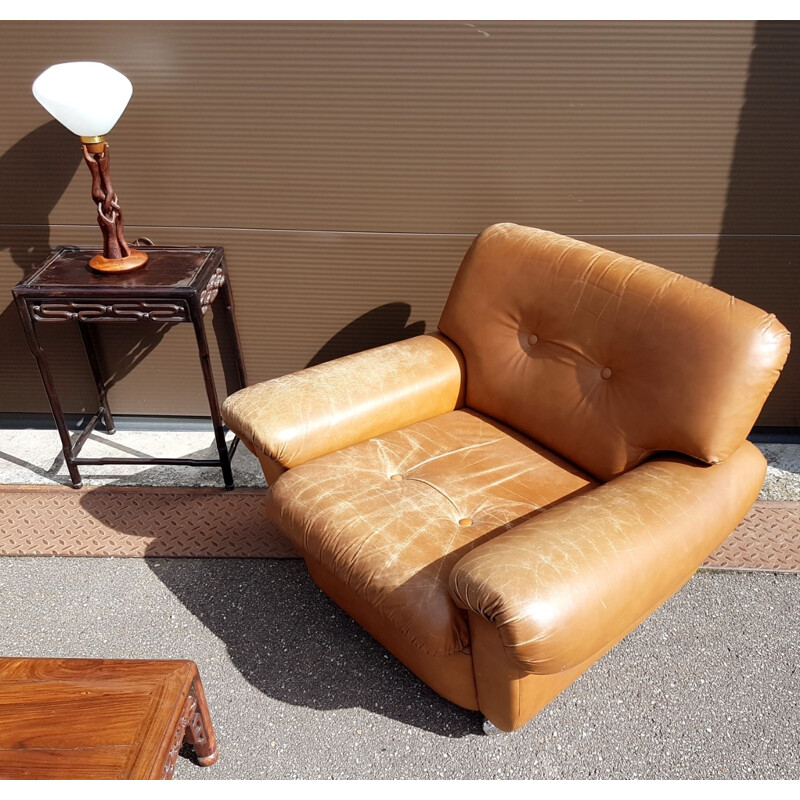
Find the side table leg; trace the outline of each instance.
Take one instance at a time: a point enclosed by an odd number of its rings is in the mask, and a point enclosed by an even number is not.
[[[102,410],[104,424],[108,433],[111,434],[115,433],[115,424],[109,406],[105,387],[93,337],[90,327],[87,323],[79,321],[78,324],[89,364],[94,378],[98,396]]]
[[[227,393],[231,394],[247,386],[247,377],[242,352],[241,342],[236,324],[233,298],[227,266],[223,264],[225,279],[219,290],[219,296],[217,302],[217,309],[221,305],[224,310],[219,316],[219,323],[217,323],[218,317],[215,310],[214,323],[222,356],[223,344],[233,352],[235,361],[235,380],[230,380],[226,370]]]
[[[36,360],[59,435],[66,464],[74,488],[80,489],[83,484],[78,468],[73,459],[72,445],[62,409],[55,387],[44,350],[39,341],[28,306],[22,299],[18,298],[17,305],[30,350]]]
[[[218,761],[218,752],[216,739],[202,683],[199,676],[195,678],[190,691],[196,699],[196,708],[190,719],[185,732],[185,738],[194,748],[199,764],[203,766],[210,766]]]
[[[202,311],[198,302],[191,305],[192,319],[198,346],[199,355],[205,383],[221,468],[226,489],[233,489],[234,485],[230,456],[226,444],[220,406],[216,391],[207,339],[204,326]]]

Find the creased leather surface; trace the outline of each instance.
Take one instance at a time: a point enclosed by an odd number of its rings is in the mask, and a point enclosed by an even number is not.
[[[286,469],[363,440],[457,408],[463,403],[462,361],[459,350],[438,333],[416,337],[345,357],[246,388],[228,397],[223,405],[222,413],[227,426],[259,457],[270,484]]]
[[[706,285],[649,264],[549,232],[507,224],[491,226],[474,241],[459,270],[438,326],[464,353],[468,377],[466,404],[520,430],[604,481],[622,473],[654,452],[676,451],[712,464],[725,459],[745,440],[788,355],[789,334],[773,315]]]
[[[466,409],[445,414],[325,456],[287,471],[273,485],[266,500],[269,517],[287,534],[299,551],[334,575],[429,655],[451,654],[467,647],[470,641],[465,613],[455,607],[446,585],[452,567],[469,550],[560,499],[596,485],[593,480],[552,453],[478,413]]]
[[[429,655],[410,641],[401,630],[386,622],[379,610],[363,600],[342,581],[322,567],[311,558],[306,555],[305,562],[311,576],[319,588],[418,677],[440,695],[465,708],[477,710],[478,706],[472,655],[470,648],[449,654]]]
[[[525,724],[547,704],[587,669],[595,659],[582,663],[571,669],[552,674],[534,674],[522,670],[517,663],[509,659],[499,637],[497,628],[482,616],[470,612],[469,620],[474,671],[479,709],[495,726],[504,731],[513,731]]]
[[[702,561],[736,526],[758,496],[767,465],[758,448],[746,441],[730,458],[720,465],[706,466],[677,457],[657,457],[610,482],[550,510],[473,550],[455,565],[450,577],[450,589],[457,604],[494,622],[509,658],[529,673],[552,674],[576,666],[619,637],[686,581]]]

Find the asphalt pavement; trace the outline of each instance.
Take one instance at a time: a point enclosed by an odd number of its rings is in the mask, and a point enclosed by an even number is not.
[[[480,714],[458,708],[432,692],[318,591],[298,560],[0,558],[0,595],[5,612],[0,623],[0,653],[18,656],[138,658],[190,658],[198,663],[219,741],[221,757],[215,766],[203,769],[184,756],[178,762],[176,779],[533,779],[642,778],[651,779],[800,779],[800,653],[797,610],[800,606],[800,575],[700,572],[681,591],[564,692],[520,732],[492,737],[482,735]]]

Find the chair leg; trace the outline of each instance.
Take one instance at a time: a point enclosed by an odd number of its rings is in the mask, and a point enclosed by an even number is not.
[[[488,718],[484,717],[482,724],[482,728],[485,735],[490,736],[494,736],[501,735],[505,733],[495,726]]]

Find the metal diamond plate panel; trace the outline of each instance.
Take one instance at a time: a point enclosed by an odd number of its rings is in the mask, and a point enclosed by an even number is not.
[[[15,556],[48,555],[74,556],[235,557],[283,558],[296,556],[290,544],[266,519],[262,508],[264,492],[255,490],[171,489],[109,487],[77,490],[54,487],[2,487],[0,491],[0,555]]]
[[[800,572],[800,502],[773,502],[763,501],[755,504],[742,523],[701,566],[706,569],[756,570],[778,572]]]
[[[262,506],[266,490],[241,489],[228,492],[213,489],[165,488],[89,487],[78,491],[64,487],[0,486],[0,556],[58,555],[62,556],[278,558],[298,557],[288,540],[267,521]],[[800,573],[800,502],[760,502],[752,508],[744,521],[702,565],[703,569],[754,570]]]

